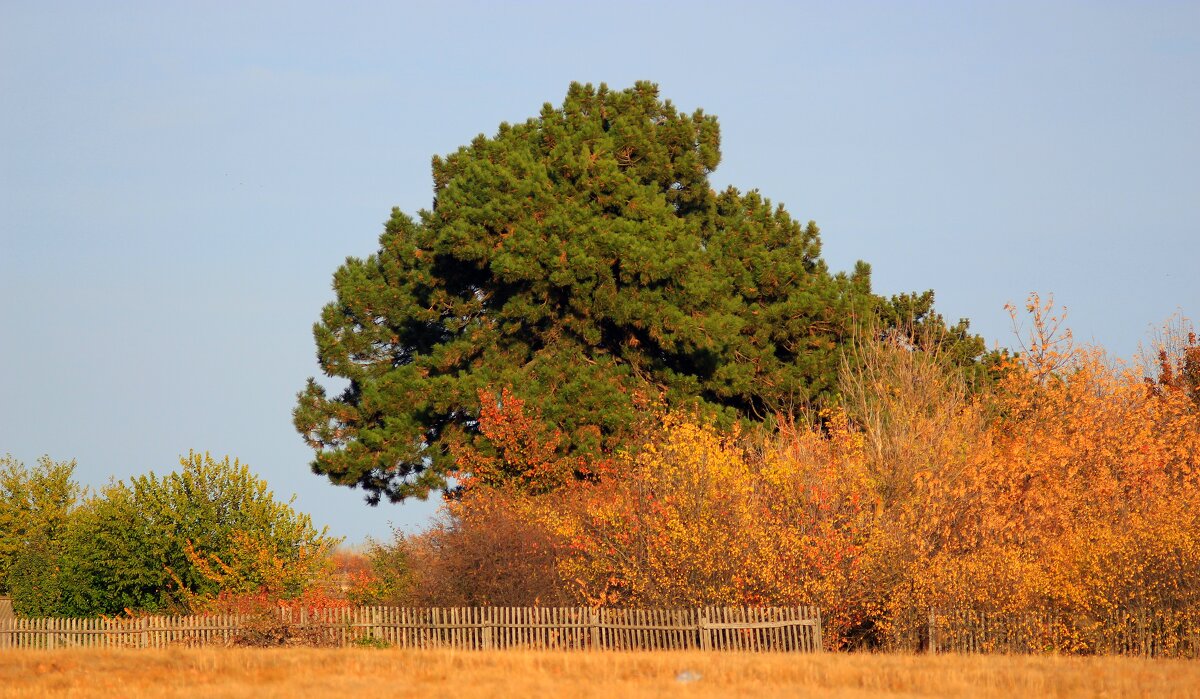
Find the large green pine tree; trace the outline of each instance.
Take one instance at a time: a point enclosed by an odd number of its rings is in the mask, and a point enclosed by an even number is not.
[[[424,495],[446,485],[453,441],[479,439],[473,432],[480,388],[511,387],[567,435],[567,449],[590,454],[621,444],[637,420],[638,396],[663,395],[673,403],[697,402],[718,413],[755,419],[828,399],[834,389],[839,355],[859,318],[878,318],[887,304],[870,292],[869,266],[860,262],[851,275],[830,273],[821,257],[818,227],[801,224],[756,191],[712,190],[708,177],[721,160],[718,121],[698,110],[689,115],[660,99],[656,85],[642,82],[623,92],[573,83],[561,108],[545,104],[539,117],[518,125],[502,124],[493,138],[481,136],[449,157],[433,159],[434,201],[416,220],[394,209],[376,253],[365,259],[349,258],[333,277],[336,300],[326,306],[314,332],[323,373],[349,381],[344,391],[333,397],[312,378],[298,397],[294,423],[316,454],[312,469],[338,484],[364,488],[371,503]],[[930,313],[931,296],[906,298],[924,317]]]

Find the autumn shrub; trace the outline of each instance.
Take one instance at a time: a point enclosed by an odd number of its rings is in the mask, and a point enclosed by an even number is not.
[[[924,623],[930,595],[924,587],[924,571],[934,559],[949,557],[978,543],[977,534],[968,523],[979,518],[984,496],[971,476],[989,450],[988,411],[984,393],[971,385],[958,365],[943,355],[937,343],[918,343],[900,335],[863,332],[843,362],[840,383],[844,408],[863,442],[864,467],[874,513],[858,565],[863,609],[860,625],[849,642],[874,646],[911,633]],[[1003,575],[990,578],[1002,586]]]
[[[1117,633],[1122,625],[1151,614],[1194,615],[1199,610],[1194,581],[1200,580],[1200,521],[1195,513],[1200,511],[1200,415],[1186,390],[1148,390],[1139,369],[1109,361],[1099,349],[1075,346],[1050,304],[1034,296],[1027,307],[1032,323],[1020,360],[1011,360],[994,389],[965,403],[952,391],[945,401],[915,402],[917,417],[895,422],[905,428],[877,439],[885,444],[902,443],[914,434],[923,435],[906,457],[912,476],[910,493],[887,504],[872,533],[865,566],[882,630],[894,640],[911,633],[926,609],[974,609],[1009,615],[1048,614],[1067,621],[1056,631],[1060,651],[1100,651],[1098,632]],[[871,423],[864,421],[868,443],[875,439]],[[893,353],[888,362],[907,362]]]
[[[1029,590],[1041,603],[1091,618],[1101,619],[1119,607],[1134,608],[1196,607],[1195,581],[1200,579],[1200,530],[1196,514],[1200,509],[1200,412],[1184,391],[1148,392],[1136,370],[1110,366],[1098,351],[1080,351],[1073,357],[1070,371],[1049,381],[1039,381],[1036,372],[1014,373],[1005,384],[1003,396],[1009,416],[995,424],[996,449],[982,480],[989,486],[998,543],[1034,553],[1043,573],[1044,587]]]
[[[557,530],[568,542],[569,554],[562,562],[565,577],[574,583],[589,603],[634,606],[690,606],[698,604],[732,604],[762,587],[753,573],[742,565],[747,556],[761,555],[767,543],[758,528],[747,527],[758,513],[758,503],[748,497],[751,484],[748,463],[731,437],[721,435],[711,428],[676,415],[665,415],[663,427],[636,456],[629,456],[628,477],[614,478],[578,491],[578,502],[557,512]]]
[[[554,515],[588,483],[599,482],[612,466],[607,459],[587,459],[566,454],[562,431],[547,424],[537,410],[505,388],[498,391],[482,390],[478,395],[483,408],[477,425],[482,440],[453,444],[459,468],[454,474],[457,485],[435,522],[424,533],[408,536],[397,531],[389,543],[373,543],[368,551],[373,575],[364,589],[365,598],[383,603],[428,606],[484,605],[489,606],[565,605],[582,601],[576,589],[564,581],[559,563],[565,551],[565,541],[554,525]]]
[[[419,535],[399,536],[387,546],[377,546],[373,554],[380,601],[395,604],[423,606],[555,606],[575,603],[576,599],[562,582],[557,565],[561,540],[529,510],[536,500],[526,493],[480,486],[449,504],[431,527]]]
[[[329,610],[351,607],[352,601],[337,584],[334,577],[336,559],[332,551],[337,540],[319,539],[312,545],[300,545],[282,556],[265,538],[268,533],[259,531],[233,531],[232,536],[234,546],[223,554],[202,551],[186,541],[184,547],[188,560],[198,575],[215,587],[215,592],[190,592],[182,587],[180,601],[192,613],[208,615],[235,615],[240,617],[238,629],[232,640],[233,645],[260,647],[287,646],[331,646],[337,641],[335,629],[310,623]]]
[[[825,608],[832,635],[839,638],[857,623],[863,609],[854,595],[857,563],[871,513],[860,438],[840,411],[827,414],[824,431],[807,423],[787,423],[774,434],[753,436],[720,430],[689,412],[663,414],[661,425],[637,451],[623,454],[622,476],[578,485],[570,497],[535,501],[544,506],[536,512],[566,543],[558,562],[560,574],[588,604],[645,607],[797,605],[816,604]]]
[[[285,552],[280,552],[271,537],[281,532],[269,533],[257,530],[235,530],[230,534],[231,546],[222,553],[203,551],[190,541],[184,541],[183,548],[188,561],[199,577],[212,583],[217,595],[262,594],[281,600],[297,599],[318,591],[327,595],[334,591],[323,589],[333,570],[332,551],[337,542],[330,539],[302,542]],[[196,593],[180,585],[181,600],[191,609],[203,608],[206,600],[214,597],[214,593]]]
[[[1190,321],[1180,313],[1176,313],[1154,334],[1149,345],[1142,345],[1139,360],[1145,372],[1144,381],[1155,395],[1170,391],[1184,392],[1200,407],[1200,337]]]
[[[336,622],[323,621],[330,611],[351,606],[347,600],[329,596],[322,591],[313,590],[287,600],[266,591],[247,593],[222,593],[205,600],[200,613],[206,615],[236,615],[238,619],[237,630],[230,639],[231,645],[253,647],[305,646],[316,647],[329,647],[340,645],[343,626]]]
[[[332,574],[325,586],[331,595],[357,606],[389,604],[390,595],[388,591],[397,585],[381,573],[387,568],[382,561],[376,562],[376,549],[386,548],[386,544],[381,544],[369,539],[365,545],[339,548],[331,557]],[[405,571],[405,566],[400,566],[401,571]]]
[[[414,582],[408,539],[402,531],[394,530],[391,540],[381,540],[367,539],[364,555],[366,565],[364,569],[356,571],[348,576],[347,599],[358,605],[404,606],[411,603]]]

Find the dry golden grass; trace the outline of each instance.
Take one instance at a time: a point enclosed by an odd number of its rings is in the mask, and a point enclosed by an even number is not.
[[[260,699],[307,697],[448,697],[467,699],[490,697],[592,697],[603,699],[630,697],[1038,697],[1200,697],[1200,662],[1114,658],[857,655],[782,655],[682,652],[610,653],[424,651],[353,649],[211,649],[10,651],[0,654],[0,697],[190,698],[205,697]],[[683,670],[698,672],[702,678],[688,684],[675,680]]]

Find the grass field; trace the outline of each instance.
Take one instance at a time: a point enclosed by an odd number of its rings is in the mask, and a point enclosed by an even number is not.
[[[210,649],[10,651],[0,654],[0,697],[60,697],[147,698],[220,697],[254,699],[305,697],[547,697],[843,697],[1200,697],[1200,662],[1111,658],[861,655],[781,655],[685,652],[609,653],[418,651],[355,649]],[[676,679],[685,670],[701,676],[686,684]]]

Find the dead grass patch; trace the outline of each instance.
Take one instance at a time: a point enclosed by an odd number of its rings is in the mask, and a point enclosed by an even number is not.
[[[786,655],[683,652],[609,653],[427,651],[352,649],[311,649],[181,648],[162,650],[97,650],[9,651],[0,656],[0,697],[176,698],[200,696],[236,699],[265,699],[339,696],[483,698],[488,697],[573,697],[607,699],[630,697],[792,697],[814,695],[825,697],[1200,697],[1200,662],[1130,658],[864,655],[860,654]],[[685,669],[699,673],[701,680],[679,683],[675,677]]]

